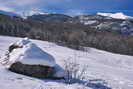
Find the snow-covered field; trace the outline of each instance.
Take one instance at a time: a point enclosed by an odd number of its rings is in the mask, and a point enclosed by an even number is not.
[[[90,47],[88,52],[77,51],[69,48],[58,46],[56,44],[43,41],[32,40],[36,44],[46,52],[52,55],[55,59],[57,64],[58,64],[63,67],[64,65],[64,60],[72,59],[77,61],[81,66],[82,67],[86,64],[88,68],[87,69],[86,75],[90,81],[90,83],[90,85],[88,86],[76,83],[77,84],[67,85],[65,84],[60,81],[44,80],[40,80],[35,78],[29,77],[11,72],[6,69],[5,68],[4,66],[0,65],[0,89],[133,89],[133,57],[124,55],[115,54],[103,51],[91,48]],[[0,56],[4,56],[3,55],[7,49],[10,44],[19,40],[21,38],[19,38],[0,36]],[[105,82],[108,84],[103,84],[99,82]],[[93,83],[91,83],[92,82],[93,80]]]

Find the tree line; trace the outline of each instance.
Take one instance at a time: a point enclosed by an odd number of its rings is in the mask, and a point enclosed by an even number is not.
[[[91,47],[96,48],[107,51],[115,53],[130,55],[133,55],[133,38],[132,36],[128,36],[117,34],[118,33],[104,31],[100,32],[93,28],[91,28],[87,26],[85,26],[79,23],[74,23],[64,22],[60,23],[50,22],[42,22],[30,20],[23,19],[19,17],[12,17],[0,14],[0,35],[4,35],[20,37],[28,37],[34,39],[42,40],[47,41],[54,42],[59,45],[65,46],[79,50],[83,48],[84,47]]]

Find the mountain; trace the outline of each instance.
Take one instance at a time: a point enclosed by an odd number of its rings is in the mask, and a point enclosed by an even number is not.
[[[100,31],[115,32],[120,34],[127,35],[132,35],[133,33],[133,21],[132,17],[128,16],[126,16],[120,13],[116,14],[107,14],[99,13],[96,15],[82,15],[74,17],[74,18],[76,21],[81,23],[82,24],[91,28],[98,29],[96,30]],[[74,21],[73,22],[74,24]]]
[[[109,17],[116,19],[133,19],[133,17],[124,15],[122,12],[116,13],[102,13],[98,12],[97,15],[99,15]]]
[[[2,14],[12,16],[19,16],[19,15],[13,12],[9,12],[1,10],[0,9],[0,14]]]
[[[26,11],[21,14],[21,17],[25,19],[30,20],[41,22],[50,22],[48,23],[57,22],[64,22],[71,18],[72,17],[63,14],[49,13],[42,11],[38,9],[34,9]]]
[[[62,14],[35,14],[31,16],[26,17],[28,18],[26,19],[31,20],[42,22],[54,23],[53,22],[59,23],[63,23],[69,20],[70,19],[72,19],[72,17]]]
[[[20,14],[22,18],[26,18],[25,19],[30,16],[37,15],[45,15],[49,14],[49,13],[41,11],[42,10],[36,9],[31,9],[33,10],[28,10],[23,12]]]
[[[79,50],[84,50],[83,46],[84,47],[92,47],[111,52],[116,53],[129,55],[133,55],[132,38],[133,32],[133,20],[131,19],[116,19],[105,16],[97,15],[81,15],[73,17],[68,16],[63,14],[40,14],[29,16],[25,19],[24,19],[20,17],[13,17],[1,14],[0,17],[0,35],[4,35],[22,37],[28,37],[34,39],[44,40],[47,41],[54,42],[60,45]]]

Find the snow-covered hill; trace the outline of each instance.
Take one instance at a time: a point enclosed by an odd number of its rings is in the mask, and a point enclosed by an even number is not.
[[[133,17],[127,16],[120,12],[118,13],[102,13],[98,12],[97,15],[105,16],[110,17],[116,19],[133,19]]]
[[[30,77],[25,76],[13,73],[7,70],[1,64],[0,67],[0,88],[3,89],[47,89],[133,89],[133,57],[124,55],[115,54],[103,51],[91,48],[88,49],[88,52],[77,51],[69,48],[59,46],[53,43],[48,42],[44,41],[33,40],[33,43],[35,43],[46,52],[52,55],[55,59],[57,63],[58,64],[63,67],[64,65],[64,60],[72,59],[75,60],[75,58],[82,68],[84,65],[88,65],[86,76],[88,76],[89,80],[94,81],[97,87],[97,88],[92,85],[91,84],[88,88],[86,85],[86,87],[80,84],[75,83],[77,84],[67,85],[65,84],[60,81],[42,80],[37,79]],[[0,36],[0,56],[2,56],[10,44],[17,41],[21,39],[22,38],[18,38],[10,37]],[[108,87],[100,87],[97,85],[104,86],[98,82],[105,81],[109,84],[105,85]],[[111,88],[106,88],[109,87]]]

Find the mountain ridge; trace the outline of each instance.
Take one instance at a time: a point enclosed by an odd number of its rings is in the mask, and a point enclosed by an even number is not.
[[[84,50],[83,46],[84,47],[92,47],[104,50],[111,52],[129,55],[133,55],[132,39],[133,31],[133,20],[125,19],[127,20],[109,18],[104,16],[96,15],[83,15],[72,17],[66,16],[68,15],[58,14],[36,15],[30,16],[26,19],[20,18],[22,17],[12,16],[14,17],[0,14],[0,35],[4,35],[20,37],[30,37],[28,38],[43,40],[57,43],[57,44],[79,50]]]
[[[32,10],[27,10],[23,12],[19,13],[15,12],[10,12],[2,10],[0,10],[0,13],[3,14],[11,16],[19,16],[26,19],[27,17],[35,15],[43,15],[56,14],[62,14],[60,13],[51,13],[45,12],[39,9],[30,9]],[[104,12],[105,13],[101,12],[97,12],[96,14],[90,14],[91,15],[98,15],[106,17],[108,17],[116,19],[133,19],[133,17],[132,16],[128,16],[121,12],[112,13],[108,13]],[[70,15],[63,14],[61,15],[65,15],[71,17]],[[88,14],[81,14],[84,15],[89,15],[89,12]],[[80,16],[81,15],[76,15],[76,16]],[[74,17],[75,17],[75,16],[71,16]]]
[[[18,16],[20,15],[14,12],[12,12],[1,10],[0,9],[0,14],[2,14],[12,16]]]

